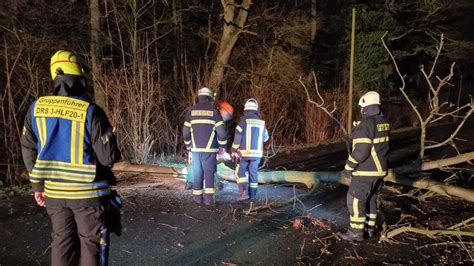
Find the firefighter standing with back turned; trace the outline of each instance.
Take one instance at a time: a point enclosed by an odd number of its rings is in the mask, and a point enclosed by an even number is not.
[[[377,205],[376,201],[377,193],[381,187],[383,182],[383,178],[387,175],[387,156],[389,149],[389,134],[390,126],[386,119],[382,115],[380,107],[380,97],[378,93],[373,91],[369,91],[360,98],[359,105],[361,107],[362,121],[355,127],[351,136],[352,140],[352,152],[347,159],[345,167],[341,174],[344,177],[352,177],[347,196],[347,203],[350,216],[350,226],[347,232],[341,235],[342,239],[350,241],[364,241],[364,229],[370,238],[374,235],[374,231],[377,214]]]
[[[100,252],[103,247],[100,243],[104,234],[105,213],[111,192],[110,185],[114,185],[116,181],[111,170],[111,165],[121,157],[110,124],[104,111],[98,106],[88,101],[85,78],[76,56],[72,52],[59,50],[52,56],[50,68],[54,84],[52,96],[41,97],[32,104],[26,116],[21,141],[24,162],[29,174],[37,205],[45,207],[52,223],[51,265],[79,265],[94,265],[105,264]]]
[[[263,143],[267,141],[269,138],[268,132],[264,121],[260,119],[258,102],[252,98],[246,101],[244,105],[244,114],[240,119],[239,124],[237,125],[232,148],[232,157],[240,160],[236,172],[240,195],[239,200],[245,200],[247,199],[254,200],[256,197],[258,186],[258,168],[263,152]],[[247,170],[249,174],[248,179],[246,175]]]
[[[214,93],[209,88],[205,87],[199,90],[198,95],[197,103],[188,109],[186,113],[185,120],[182,132],[184,141],[187,149],[191,151],[192,155],[193,185],[193,198],[195,203],[200,204],[204,203],[207,206],[214,206],[214,196],[215,192],[214,183],[215,174],[217,169],[217,161],[216,157],[217,153],[224,154],[226,150],[227,140],[227,134],[223,119],[220,113],[213,104]]]

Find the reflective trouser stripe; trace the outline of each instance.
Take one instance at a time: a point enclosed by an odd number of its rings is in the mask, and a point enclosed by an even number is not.
[[[350,223],[350,227],[356,229],[360,229],[358,230],[363,229],[364,229],[364,224],[360,224]]]
[[[250,183],[250,187],[253,188],[258,188],[258,183],[252,183],[254,182]]]
[[[359,163],[350,155],[349,154],[348,160],[353,163],[355,164]]]
[[[366,219],[365,223],[369,226],[375,226],[377,215],[378,214],[374,214],[370,213],[372,214],[366,214]]]
[[[202,189],[200,190],[193,190],[193,195],[202,195],[203,194],[203,190]]]
[[[364,228],[366,219],[364,216],[360,216],[359,203],[359,199],[356,198],[352,196],[352,205],[348,207],[352,208],[352,210],[349,210],[350,214],[350,226],[351,228],[359,230]]]
[[[243,183],[248,183],[248,178],[247,177],[243,177],[241,178],[237,178],[237,182],[238,184]]]
[[[204,194],[214,194],[215,193],[215,189],[213,188],[205,188],[204,190]]]

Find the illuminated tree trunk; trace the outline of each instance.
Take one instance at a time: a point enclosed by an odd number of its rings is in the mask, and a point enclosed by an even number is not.
[[[224,75],[225,69],[228,64],[232,51],[237,41],[239,36],[244,30],[248,15],[249,9],[252,4],[252,0],[243,0],[239,6],[235,0],[221,0],[221,3],[224,10],[223,21],[224,19],[224,26],[223,31],[219,45],[217,55],[212,67],[209,79],[209,85],[215,92],[219,91]]]

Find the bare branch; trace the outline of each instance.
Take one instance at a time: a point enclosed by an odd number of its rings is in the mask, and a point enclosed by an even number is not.
[[[474,105],[472,104],[471,103],[471,108],[466,114],[463,119],[463,120],[458,126],[454,132],[450,135],[451,136],[442,142],[434,145],[432,145],[426,146],[425,149],[431,149],[440,147],[445,145],[452,141],[457,134],[473,112],[474,110]]]
[[[311,97],[308,90],[302,80],[302,79],[301,75],[298,80],[303,87],[306,93],[308,102],[315,105],[322,110],[338,124],[343,131],[345,136],[346,136],[348,135],[347,131],[341,121],[335,117],[333,113],[335,111],[335,107],[332,112],[327,109],[327,108],[323,106],[325,101],[324,100],[320,93],[318,88],[316,76],[313,70],[312,74],[314,79],[315,89],[317,94],[321,101],[321,103],[318,103],[311,99]]]
[[[444,34],[441,34],[440,39],[439,45],[437,47],[437,51],[435,59],[431,68],[430,73],[428,76],[428,78],[431,78],[432,74],[433,76],[434,70],[435,68],[440,54],[444,44]]]

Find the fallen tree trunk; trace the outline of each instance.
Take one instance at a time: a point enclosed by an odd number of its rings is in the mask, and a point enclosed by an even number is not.
[[[340,172],[329,172],[325,171],[317,172],[289,171],[270,171],[266,172],[259,172],[258,178],[258,182],[263,184],[268,183],[293,183],[302,184],[309,188],[316,186],[321,182],[336,183],[342,184],[347,186],[350,185],[350,179],[341,178]],[[384,179],[385,181],[431,191],[444,196],[455,196],[474,202],[474,190],[460,187],[429,179],[417,178],[409,178],[390,170],[388,174]],[[113,171],[143,172],[178,177],[184,172],[177,168],[149,165],[134,165],[119,163],[114,166]],[[421,165],[421,169],[430,170],[439,167],[443,167],[468,161],[474,159],[474,152],[470,152],[454,157],[426,163]],[[217,166],[217,175],[224,180],[235,182],[236,178],[234,170],[222,163]]]

